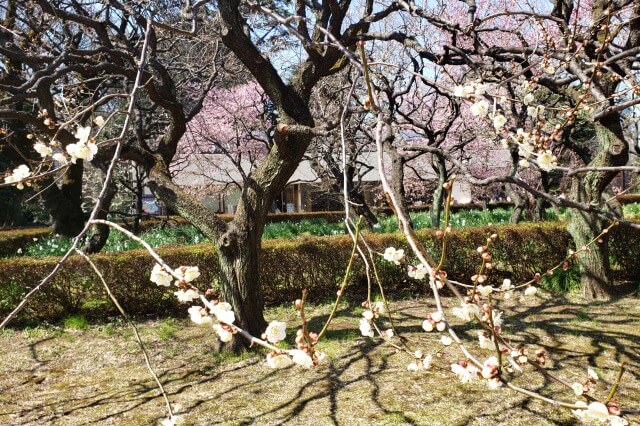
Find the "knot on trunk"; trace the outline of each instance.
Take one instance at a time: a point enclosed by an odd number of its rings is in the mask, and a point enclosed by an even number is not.
[[[218,249],[222,252],[227,252],[225,253],[233,252],[237,251],[237,247],[238,237],[237,233],[233,230],[229,230],[221,236],[218,240]]]

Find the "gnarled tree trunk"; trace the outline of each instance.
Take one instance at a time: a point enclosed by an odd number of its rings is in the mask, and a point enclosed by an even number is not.
[[[608,235],[603,235],[601,244],[593,244],[588,251],[580,254],[577,259],[581,274],[581,291],[586,299],[607,299],[616,293],[612,282],[608,245]],[[618,166],[624,166],[628,159],[628,146],[624,138],[618,114],[611,114],[595,124],[596,137],[599,145],[597,153],[589,164],[590,167]],[[615,176],[617,172],[593,171],[574,179],[571,188],[570,199],[585,204],[599,203],[605,189]],[[570,218],[568,229],[578,248],[585,246],[596,237],[606,227],[607,223],[594,213],[570,209]]]

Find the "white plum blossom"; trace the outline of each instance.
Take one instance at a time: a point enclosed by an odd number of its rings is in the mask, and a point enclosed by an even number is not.
[[[233,333],[227,329],[221,326],[223,325],[220,324],[214,324],[213,327],[222,342],[226,343],[230,342],[233,338]]]
[[[278,354],[274,355],[272,354],[268,354],[266,359],[268,367],[276,369],[283,368],[287,367],[293,364],[293,360],[288,355],[284,354]]]
[[[408,275],[410,277],[419,280],[424,279],[428,272],[427,268],[421,263],[416,266],[409,266]]]
[[[493,337],[487,337],[487,336],[484,331],[478,331],[479,346],[483,349],[493,349],[494,347]]]
[[[493,325],[496,327],[501,327],[503,323],[503,315],[502,311],[492,310],[492,317]]]
[[[441,344],[445,346],[449,346],[451,345],[453,341],[451,337],[444,335],[443,335],[440,340]]]
[[[477,378],[477,374],[479,371],[477,367],[473,364],[469,364],[465,367],[461,365],[456,363],[457,364],[451,364],[451,368],[452,372],[458,376],[462,383],[467,383],[472,381]]]
[[[200,276],[199,268],[196,266],[182,266],[175,271],[178,276],[181,277],[181,281],[190,282],[194,280]]]
[[[475,316],[475,315],[479,315],[479,307],[475,304],[471,303],[461,302],[461,307],[454,307],[452,310],[452,314],[466,322],[470,322]]]
[[[404,258],[405,257],[403,249],[399,249],[397,250],[393,247],[387,247],[384,252],[383,256],[385,260],[395,263],[396,265],[400,265],[400,263]]]
[[[425,369],[429,369],[431,366],[432,359],[432,355],[426,355],[422,362],[423,366]]]
[[[584,386],[580,383],[574,382],[571,386],[571,387],[574,392],[576,396],[581,396],[584,392]]]
[[[96,144],[92,142],[77,142],[79,143],[68,144],[65,148],[67,152],[71,157],[71,162],[75,164],[78,159],[89,161],[93,159],[95,155],[98,151],[98,148]]]
[[[367,320],[368,321],[372,320],[374,317],[374,316],[373,312],[369,310],[365,310],[362,314],[363,318]]]
[[[370,321],[365,318],[361,318],[359,324],[359,328],[362,335],[368,337],[374,337],[374,331],[372,327]]]
[[[477,288],[477,289],[483,297],[486,297],[490,295],[493,291],[493,287],[489,285],[485,286],[479,285]]]
[[[476,90],[473,86],[474,85],[468,85],[464,86],[460,85],[456,85],[454,88],[453,93],[455,97],[464,98],[468,98],[473,94],[475,94]]]
[[[5,183],[10,184],[17,183],[16,188],[21,190],[24,189],[24,185],[21,181],[31,176],[31,171],[27,165],[22,164],[13,170],[11,175],[4,178]]]
[[[483,117],[487,115],[489,111],[489,103],[485,100],[480,100],[472,105],[470,108],[470,112],[475,116]]]
[[[589,368],[588,367],[587,372],[589,379],[596,381],[599,380],[599,376],[598,375],[593,369]]]
[[[75,138],[79,140],[80,143],[84,143],[86,144],[89,140],[91,130],[91,126],[82,127],[84,126],[78,126],[74,135]]]
[[[39,142],[33,145],[34,149],[40,156],[44,158],[50,156],[53,152],[52,148],[45,144],[41,142]]]
[[[492,390],[498,389],[498,388],[502,386],[502,383],[499,378],[495,377],[494,378],[487,380],[487,387]]]
[[[94,141],[90,137],[91,127],[78,126],[76,130],[75,137],[78,141],[77,143],[69,144],[65,148],[67,152],[71,157],[71,162],[75,164],[78,159],[82,159],[87,161],[91,161],[97,152],[98,148]]]
[[[501,291],[507,291],[512,289],[513,287],[510,279],[504,279],[502,284],[500,288]]]
[[[66,164],[67,162],[67,157],[63,154],[59,152],[57,153],[55,153],[52,157],[54,161],[62,164]]]
[[[524,291],[524,295],[527,296],[532,296],[536,294],[537,292],[537,288],[534,286],[530,286]]]
[[[434,323],[428,319],[423,321],[422,327],[425,331],[429,332],[433,331],[434,327]]]
[[[557,158],[548,150],[538,155],[537,160],[538,165],[542,170],[546,171],[550,171],[557,167]]]
[[[200,325],[212,323],[212,319],[201,306],[191,306],[188,310],[191,320],[196,324]]]
[[[484,362],[482,371],[481,372],[482,377],[486,379],[490,379],[497,375],[499,371],[499,364],[498,360],[496,356],[492,356]]]
[[[102,116],[98,116],[93,120],[95,124],[99,127],[103,127],[105,124],[105,120]]]
[[[418,363],[412,362],[411,363],[407,365],[407,370],[410,371],[418,371],[419,369]]]
[[[527,111],[527,115],[535,119],[544,115],[545,108],[542,104],[537,106],[528,106]]]
[[[466,90],[465,92],[465,87],[461,85],[456,85],[454,88],[453,93],[455,97],[458,97],[463,98],[467,97]]]
[[[573,410],[573,413],[581,420],[586,423],[592,423],[590,422],[601,423],[605,423],[609,422],[609,417],[610,417],[608,409],[606,405],[602,403],[597,401],[592,401],[589,405],[582,409]],[[580,401],[575,404],[578,405],[585,405],[585,402]]]
[[[310,369],[313,365],[313,361],[307,352],[300,350],[296,349],[294,350],[290,350],[289,353],[291,356],[294,363],[306,369]]]
[[[479,83],[475,83],[475,88],[474,92],[475,96],[481,96],[485,94],[486,92],[486,86],[483,84]]]
[[[532,93],[528,93],[523,99],[523,103],[526,105],[528,105],[535,101],[535,97]]]
[[[179,302],[183,303],[187,303],[197,299],[200,297],[198,292],[192,289],[189,289],[185,290],[179,290],[174,292],[174,295],[178,298]]]
[[[499,114],[494,116],[493,120],[493,124],[496,131],[497,131],[501,130],[504,125],[506,124],[507,120],[504,115]]]
[[[385,313],[386,311],[385,305],[384,302],[380,301],[374,303],[374,310],[377,314],[381,315]]]
[[[277,343],[285,339],[286,335],[286,323],[274,320],[270,322],[265,332],[266,340],[271,343]]]
[[[160,426],[175,426],[182,420],[182,416],[181,416],[174,415],[169,417],[162,420],[160,424],[162,425]]]
[[[216,317],[218,321],[228,324],[232,324],[235,320],[235,315],[230,304],[226,302],[220,302],[212,307],[212,312]]]
[[[441,322],[436,323],[436,330],[441,332],[445,330],[446,330],[446,323],[443,321],[439,321]]]
[[[150,280],[155,283],[159,286],[164,286],[168,287],[171,285],[172,277],[160,264],[156,263],[151,273]]]

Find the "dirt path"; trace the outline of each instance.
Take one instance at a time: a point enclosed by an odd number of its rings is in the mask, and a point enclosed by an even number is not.
[[[444,369],[409,373],[405,366],[412,360],[376,340],[359,337],[357,327],[358,316],[345,307],[324,346],[328,361],[310,372],[293,367],[279,372],[268,369],[261,355],[252,352],[236,358],[212,353],[214,337],[209,328],[194,326],[185,321],[164,320],[140,324],[141,333],[172,402],[178,405],[185,425],[236,424],[280,424],[349,425],[372,424],[477,425],[536,425],[573,424],[574,419],[569,412],[555,409],[507,390],[490,391],[482,384],[462,385],[446,368],[458,359],[458,350],[451,346],[434,363]],[[17,331],[9,330],[0,334],[0,425],[156,425],[164,415],[163,401],[148,374],[131,332],[125,326],[111,324],[79,330],[62,330],[49,327]],[[514,342],[527,341],[548,347],[552,357],[551,366],[570,382],[583,380],[588,365],[594,366],[602,379],[594,395],[603,398],[616,374],[617,363],[623,360],[629,365],[619,392],[621,405],[640,407],[640,306],[637,299],[626,299],[615,303],[589,306],[565,301],[538,299],[538,306],[512,306],[505,328]],[[438,334],[420,332],[418,328],[426,311],[426,301],[406,301],[395,305],[400,309],[396,316],[402,330],[410,331],[423,350],[438,347]],[[545,384],[543,377],[530,371],[519,383],[537,390]],[[573,402],[576,397],[552,384],[546,391]],[[292,313],[281,310],[269,313],[274,317],[288,316],[289,335],[296,320]],[[483,356],[490,356],[472,343],[473,350]],[[315,314],[326,315],[327,307],[318,307]],[[476,335],[473,327],[466,327],[461,332]]]

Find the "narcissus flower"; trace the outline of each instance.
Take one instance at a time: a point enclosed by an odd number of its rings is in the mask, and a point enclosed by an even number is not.
[[[265,332],[266,340],[270,342],[275,344],[285,339],[286,335],[286,323],[273,320],[275,321],[270,322]]]

